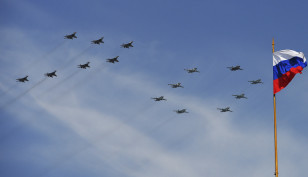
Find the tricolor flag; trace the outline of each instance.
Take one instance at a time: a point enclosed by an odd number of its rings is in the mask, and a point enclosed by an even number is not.
[[[297,52],[292,50],[286,49],[288,50],[284,50],[278,51],[273,53],[273,88],[274,94],[275,94],[287,86],[291,81],[297,73],[301,73],[302,69],[307,66],[307,62],[305,57],[303,53],[301,52]]]

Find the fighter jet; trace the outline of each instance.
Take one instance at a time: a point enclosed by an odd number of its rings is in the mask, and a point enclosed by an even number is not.
[[[26,78],[28,78],[28,76],[24,76],[26,77],[16,79],[18,83],[19,82],[21,82],[30,81]]]
[[[103,39],[104,37],[99,38],[101,39],[91,41],[93,45],[94,44],[97,44],[104,43]]]
[[[182,83],[178,83],[176,84],[167,84],[169,85],[173,88],[179,88],[177,87],[185,88],[180,84]]]
[[[198,68],[193,68],[191,69],[183,69],[185,70],[189,73],[199,72],[199,73],[201,72],[196,69]]]
[[[164,101],[168,100],[163,97],[165,96],[162,96],[158,97],[150,98],[155,100],[156,101],[166,100]]]
[[[186,113],[190,113],[185,110],[187,109],[180,109],[182,110],[179,109],[177,110],[175,110],[173,111],[179,114]]]
[[[219,112],[232,112],[230,109],[230,107],[225,107],[227,108],[216,108],[221,111]]]
[[[132,45],[133,41],[130,41],[132,42],[122,44],[121,47],[126,48],[135,47]]]
[[[65,39],[69,39],[78,38],[76,36],[76,32],[73,33],[69,35],[64,36]]]
[[[256,79],[258,80],[247,81],[250,82],[252,84],[261,84],[259,83],[263,84],[264,83],[260,80],[262,79]]]
[[[89,64],[90,62],[85,63],[87,64],[82,64],[78,65],[78,68],[86,69],[88,66],[90,68]]]
[[[237,66],[226,67],[232,71],[240,70],[244,70],[241,68],[240,67],[238,64]]]
[[[247,99],[247,97],[245,97],[245,94],[242,94],[238,95],[231,95],[233,96],[237,99],[239,99],[243,98]]]
[[[57,77],[56,73],[55,75],[56,71],[55,69],[55,71],[50,73],[46,73],[45,76],[50,77],[54,78],[53,77],[53,76]]]
[[[118,59],[119,56],[116,56],[116,57],[109,59],[108,58],[106,62],[115,63],[115,62],[119,62]]]

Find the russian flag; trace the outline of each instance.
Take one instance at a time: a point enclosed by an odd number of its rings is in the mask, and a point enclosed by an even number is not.
[[[301,52],[297,52],[292,50],[286,49],[288,50],[284,50],[278,51],[273,53],[273,88],[274,94],[275,94],[287,86],[291,81],[297,73],[301,73],[302,69],[307,66],[307,62],[305,57],[303,53]]]

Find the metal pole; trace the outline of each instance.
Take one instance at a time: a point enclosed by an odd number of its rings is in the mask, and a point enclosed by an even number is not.
[[[274,133],[275,149],[275,173],[276,177],[278,177],[278,161],[277,146],[277,128],[276,113],[276,98],[275,94],[273,94],[274,110]],[[273,37],[272,44],[272,51],[274,54],[274,39]]]

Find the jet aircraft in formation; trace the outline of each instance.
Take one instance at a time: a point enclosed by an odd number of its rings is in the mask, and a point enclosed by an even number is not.
[[[173,111],[179,114],[186,113],[190,113],[185,110],[187,109],[180,109],[182,110],[179,109],[177,110],[175,110]]]
[[[131,42],[122,44],[121,47],[125,48],[129,48],[134,46],[132,44],[133,42],[132,40]]]
[[[73,33],[69,35],[64,36],[66,40],[67,39],[70,39],[77,38],[76,33],[75,31],[74,33]]]
[[[243,70],[238,64],[237,66],[234,66],[226,67],[232,71]],[[72,39],[77,38],[76,33],[75,31],[74,33],[67,35],[64,36],[65,39]],[[97,44],[104,43],[103,38],[104,40],[104,36],[99,39],[91,41],[93,45],[94,44]],[[115,63],[115,62],[119,62],[118,59],[119,56],[116,56],[116,57],[108,59],[107,60],[106,62]],[[132,45],[133,41],[130,41],[132,42],[122,44],[121,47],[126,48],[135,47]],[[78,65],[78,68],[87,69],[85,68],[90,68],[89,63],[91,62],[86,62],[88,63]],[[179,109],[173,111],[179,114],[186,113],[190,113],[185,109]],[[227,108],[216,108],[222,112],[234,112],[230,110],[230,107],[225,107]],[[16,79],[18,83],[19,82],[24,82],[29,81],[28,78],[28,76],[24,76],[26,77]],[[197,68],[194,68],[190,69],[183,69],[189,73],[199,72],[200,73]],[[56,69],[54,72],[46,73],[45,76],[50,77],[57,77],[56,73]],[[169,85],[173,88],[179,88],[177,87],[185,88],[180,84],[182,83],[177,83],[175,84],[167,84]],[[247,81],[250,82],[252,84],[258,84],[263,83],[260,78],[257,80]],[[160,101],[164,100],[168,100],[163,97],[165,96],[161,96],[159,97],[153,97],[154,101]],[[245,94],[241,94],[239,95],[231,95],[233,96],[237,99],[246,98],[247,100],[247,97],[245,97]]]
[[[236,66],[226,67],[232,71],[243,70],[242,67],[241,69],[239,65]]]
[[[91,41],[93,45],[94,44],[97,44],[104,43],[103,39],[104,37],[99,38],[101,39]]]
[[[87,64],[82,64],[78,65],[78,68],[86,69],[87,67],[90,68],[89,64],[90,62],[85,63]]]
[[[119,56],[116,56],[116,57],[109,59],[108,58],[106,62],[115,63],[115,62],[119,62],[118,59]]]
[[[166,100],[164,101],[168,100],[163,97],[165,96],[162,96],[158,97],[150,98],[155,100],[156,101]]]
[[[185,88],[180,84],[182,83],[178,83],[176,84],[167,84],[169,85],[173,88],[179,88],[177,87]]]
[[[16,79],[18,83],[19,82],[21,82],[30,81],[26,78],[28,78],[28,76],[24,76],[26,77]]]
[[[245,94],[242,94],[238,95],[231,95],[233,96],[237,99],[239,99],[243,98],[247,99],[247,97],[245,97]]]
[[[225,107],[227,108],[216,108],[221,111],[219,112],[232,112],[230,109],[230,107]]]
[[[260,80],[262,79],[256,79],[258,80],[247,81],[250,82],[252,84],[261,84],[259,83],[263,84],[264,83]]]
[[[46,73],[45,76],[53,78],[53,76],[57,77],[56,73],[56,69],[55,71],[50,73]]]
[[[185,70],[189,73],[199,72],[199,73],[201,72],[196,69],[198,68],[193,68],[191,69],[183,69]]]

